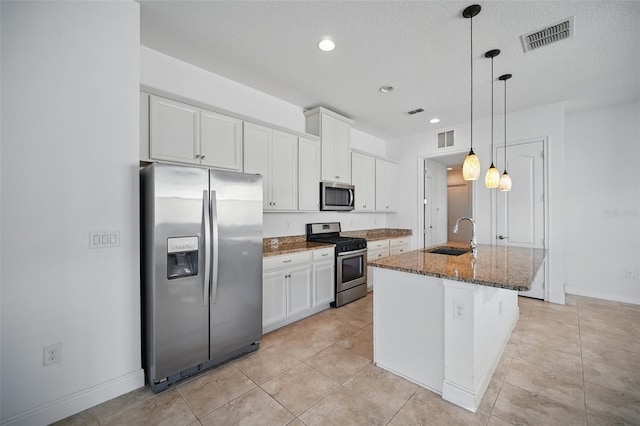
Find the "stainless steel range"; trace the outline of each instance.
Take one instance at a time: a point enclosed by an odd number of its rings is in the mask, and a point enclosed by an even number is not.
[[[335,286],[335,300],[331,305],[337,308],[365,296],[367,292],[367,244],[364,238],[340,237],[341,226],[339,222],[332,223],[315,223],[306,225],[307,241],[331,243],[336,245],[335,254],[336,267]]]

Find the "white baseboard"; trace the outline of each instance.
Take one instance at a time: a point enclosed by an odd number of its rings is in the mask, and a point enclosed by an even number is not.
[[[107,401],[116,397],[144,386],[144,370],[140,369],[128,374],[61,398],[26,411],[1,421],[0,425],[21,425],[19,426],[47,425],[65,418]]]
[[[634,296],[616,293],[609,292],[600,290],[588,289],[577,287],[569,286],[565,286],[565,292],[568,294],[595,298],[626,303],[640,305],[640,296]]]

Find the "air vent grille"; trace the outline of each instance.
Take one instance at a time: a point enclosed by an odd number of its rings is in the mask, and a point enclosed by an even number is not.
[[[438,133],[437,138],[437,145],[438,149],[443,148],[450,147],[454,146],[454,131],[452,130],[453,131],[448,131],[440,133]]]
[[[573,36],[575,32],[574,17],[571,17],[562,21],[550,26],[527,34],[521,36],[523,47],[525,52],[539,48],[550,44]]]
[[[424,109],[422,108],[418,108],[407,112],[407,114],[412,115],[419,113],[424,112]]]

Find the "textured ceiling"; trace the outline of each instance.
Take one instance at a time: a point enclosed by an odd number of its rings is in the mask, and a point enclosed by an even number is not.
[[[469,64],[470,20],[462,18],[462,12],[471,2],[441,1],[147,1],[141,0],[141,44],[305,108],[321,105],[354,119],[354,127],[383,139],[391,139],[469,121],[470,76]],[[484,52],[497,48],[503,52],[494,59],[494,75],[513,73],[508,87],[510,111],[566,100],[568,110],[572,111],[640,99],[640,1],[504,1],[499,2],[481,2],[482,12],[474,18],[474,115],[479,119],[490,115],[491,89],[490,59],[484,58]],[[550,25],[575,15],[575,36],[525,54],[519,36]],[[329,53],[321,52],[316,45],[324,35],[336,41],[336,49]],[[502,111],[503,82],[496,82],[496,114]],[[383,94],[377,90],[383,85],[393,85],[393,93]],[[425,108],[425,113],[408,116],[406,112],[419,107]],[[440,124],[428,124],[433,116],[441,119]]]

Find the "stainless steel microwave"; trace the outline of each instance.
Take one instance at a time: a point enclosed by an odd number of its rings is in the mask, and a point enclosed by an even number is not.
[[[320,182],[320,210],[325,211],[347,211],[354,210],[354,193],[355,187],[349,184],[330,182]]]

